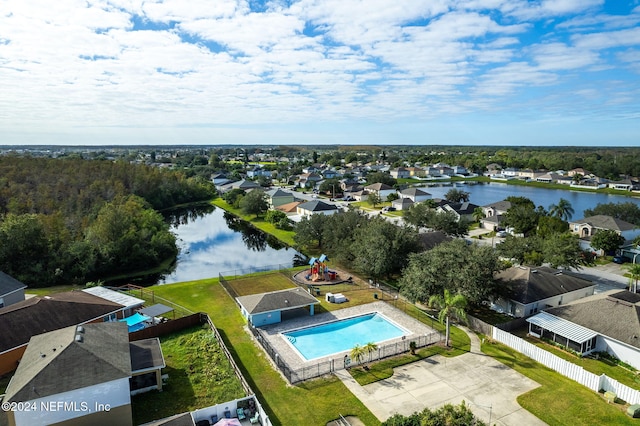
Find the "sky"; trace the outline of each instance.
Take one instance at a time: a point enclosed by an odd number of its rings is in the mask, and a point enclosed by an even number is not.
[[[234,0],[1,0],[0,5],[0,145],[254,144],[283,145],[361,144],[388,145],[640,146],[640,0]]]

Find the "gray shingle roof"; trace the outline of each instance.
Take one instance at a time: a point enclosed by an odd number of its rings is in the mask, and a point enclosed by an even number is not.
[[[131,376],[131,362],[129,352],[128,330],[126,324],[117,322],[82,325],[83,332],[79,332],[76,325],[33,337],[29,343],[16,372],[7,388],[5,401],[28,401]],[[76,339],[76,335],[81,335],[82,339]]]
[[[597,215],[595,216],[587,217],[579,220],[571,221],[571,223],[581,224],[582,223],[586,223],[595,228],[611,230],[622,232],[635,229],[636,226],[628,222],[615,218],[611,216],[603,215]]]
[[[424,196],[431,195],[431,194],[418,188],[407,188],[403,190],[402,189],[401,194],[405,195],[414,196]]]
[[[533,268],[517,266],[508,269],[496,274],[496,278],[503,282],[502,288],[504,296],[523,304],[528,304],[555,296],[594,286],[593,282],[574,276],[552,268],[544,267]]]
[[[338,208],[332,204],[328,204],[322,201],[318,200],[314,200],[299,205],[298,207],[305,210],[314,212],[319,211],[326,211],[335,210]]]
[[[0,297],[2,296],[27,287],[26,285],[5,273],[0,270]]]
[[[41,297],[36,296],[0,309],[0,353],[25,344],[35,335],[86,322],[120,310],[123,306],[82,291],[72,291],[59,293]]]
[[[634,300],[627,297],[634,294],[627,291],[611,290],[561,306],[547,310],[548,313],[599,333],[636,348],[640,348],[640,302],[633,303],[627,300]]]
[[[279,310],[284,310],[302,307],[307,305],[320,303],[316,298],[301,288],[296,288],[266,293],[243,296],[237,298],[238,302],[242,305],[249,314],[254,314],[274,311]]]

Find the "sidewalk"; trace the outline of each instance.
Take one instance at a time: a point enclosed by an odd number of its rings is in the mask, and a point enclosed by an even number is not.
[[[471,340],[471,349],[469,353],[453,358],[448,358],[438,355],[410,364],[396,368],[392,377],[363,387],[358,384],[346,370],[340,370],[335,373],[351,391],[354,395],[360,399],[381,422],[396,413],[408,415],[426,408],[435,409],[447,403],[456,405],[464,400],[471,408],[476,416],[492,425],[516,426],[527,425],[542,425],[546,424],[518,405],[516,401],[517,396],[538,387],[538,384],[481,352],[479,339],[475,334],[464,328]]]

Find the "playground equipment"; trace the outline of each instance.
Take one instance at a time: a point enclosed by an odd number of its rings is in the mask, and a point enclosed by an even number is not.
[[[329,261],[328,257],[324,253],[318,258],[313,257],[309,262],[310,267],[309,274],[305,277],[313,282],[322,281],[334,281],[337,277],[337,272],[329,270],[327,263]]]

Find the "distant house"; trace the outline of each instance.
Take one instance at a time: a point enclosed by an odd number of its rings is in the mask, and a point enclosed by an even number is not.
[[[409,172],[409,177],[423,177],[426,175],[426,171],[423,168],[419,167],[408,167],[407,169]]]
[[[295,201],[290,203],[280,205],[276,207],[275,208],[275,209],[283,212],[289,214],[296,214],[297,212],[297,206],[301,204],[301,202],[299,201]]]
[[[484,218],[480,220],[480,227],[491,230],[496,231],[501,227],[501,223],[503,219],[503,216],[508,210],[511,206],[511,202],[503,200],[498,202],[489,204],[481,207],[483,211]]]
[[[386,201],[388,196],[397,192],[393,187],[383,183],[379,182],[366,186],[364,189],[370,193],[375,193],[379,196],[382,201]]]
[[[314,315],[314,305],[321,303],[315,297],[300,287],[296,288],[238,297],[236,300],[240,306],[242,315],[246,318],[248,322],[254,326],[262,326],[281,322],[283,313],[284,312],[303,309],[308,307],[310,315]]]
[[[25,350],[30,338],[35,335],[40,334],[70,326],[96,322],[103,322],[123,318],[126,307],[118,303],[113,302],[83,291],[72,291],[53,294],[49,296],[36,296],[0,309],[0,371],[1,375],[15,370]]]
[[[559,179],[560,180],[561,180],[563,176],[559,175],[559,174],[551,172],[552,173],[547,173],[536,177],[535,179],[537,182],[548,183],[557,183]]]
[[[330,215],[339,212],[338,208],[333,204],[329,204],[319,200],[315,200],[304,203],[297,205],[297,214],[302,217],[306,216],[310,216],[314,214],[319,214]]]
[[[591,172],[588,171],[582,168],[575,168],[573,169],[568,171],[567,174],[570,177],[577,175],[585,177],[591,175]]]
[[[527,319],[529,326],[529,333],[535,336],[550,339],[566,347],[584,355],[595,351],[608,353],[637,369],[640,369],[640,295],[624,290],[612,290],[578,300],[566,305],[547,310]]]
[[[273,173],[269,170],[267,170],[260,166],[257,165],[252,168],[246,172],[247,177],[252,178],[250,179],[261,177],[271,178]]]
[[[500,297],[493,302],[492,309],[512,315],[519,318],[529,316],[543,310],[589,296],[594,294],[595,287],[594,283],[562,271],[547,267],[539,267],[533,268],[520,266],[516,266],[496,274],[496,278],[500,283]]]
[[[215,186],[218,187],[226,184],[232,182],[232,180],[228,178],[226,174],[222,173],[216,173],[211,176],[211,178]]]
[[[392,201],[391,204],[395,209],[400,211],[407,210],[416,203],[410,198],[408,197],[402,197]]]
[[[396,179],[404,178],[405,179],[411,177],[410,172],[408,169],[401,167],[397,167],[399,168],[394,168],[390,170],[390,175]]]
[[[12,277],[1,271],[0,272],[0,308],[25,300],[25,291],[26,285]]]
[[[418,203],[426,201],[432,198],[431,194],[418,188],[407,188],[400,191],[399,194],[400,198],[407,198],[411,199],[414,203]]]
[[[610,230],[614,231],[625,238],[625,241],[631,241],[640,235],[640,228],[628,222],[606,215],[598,215],[575,220],[569,222],[570,232],[579,235],[581,246],[584,250],[589,250],[595,252],[600,252],[590,246],[590,241],[592,236],[598,232],[604,230]]]
[[[25,404],[39,409],[8,411],[9,425],[34,425],[38,424],[75,425],[103,424],[132,425],[131,380],[138,372],[141,376],[151,373],[157,389],[162,389],[161,370],[165,365],[158,338],[130,343],[126,325],[119,323],[103,323],[68,327],[32,337],[19,366],[9,384],[3,401]],[[41,409],[48,406],[52,409]]]
[[[473,221],[473,216],[475,209],[479,206],[469,202],[465,202],[461,203],[448,203],[438,206],[436,209],[437,212],[442,213],[451,212],[456,216],[458,221],[462,219],[469,221]]]
[[[233,182],[224,185],[219,188],[220,192],[224,193],[230,191],[234,189],[240,189],[246,192],[250,191],[254,189],[258,189],[262,187],[255,182],[248,180],[242,180]]]
[[[632,181],[630,179],[626,179],[624,180],[613,182],[609,182],[608,185],[609,188],[617,190],[630,191],[634,189],[634,185]]]
[[[293,203],[295,200],[294,194],[291,192],[285,191],[281,189],[277,188],[266,192],[270,206],[274,208],[278,207],[282,205]]]

